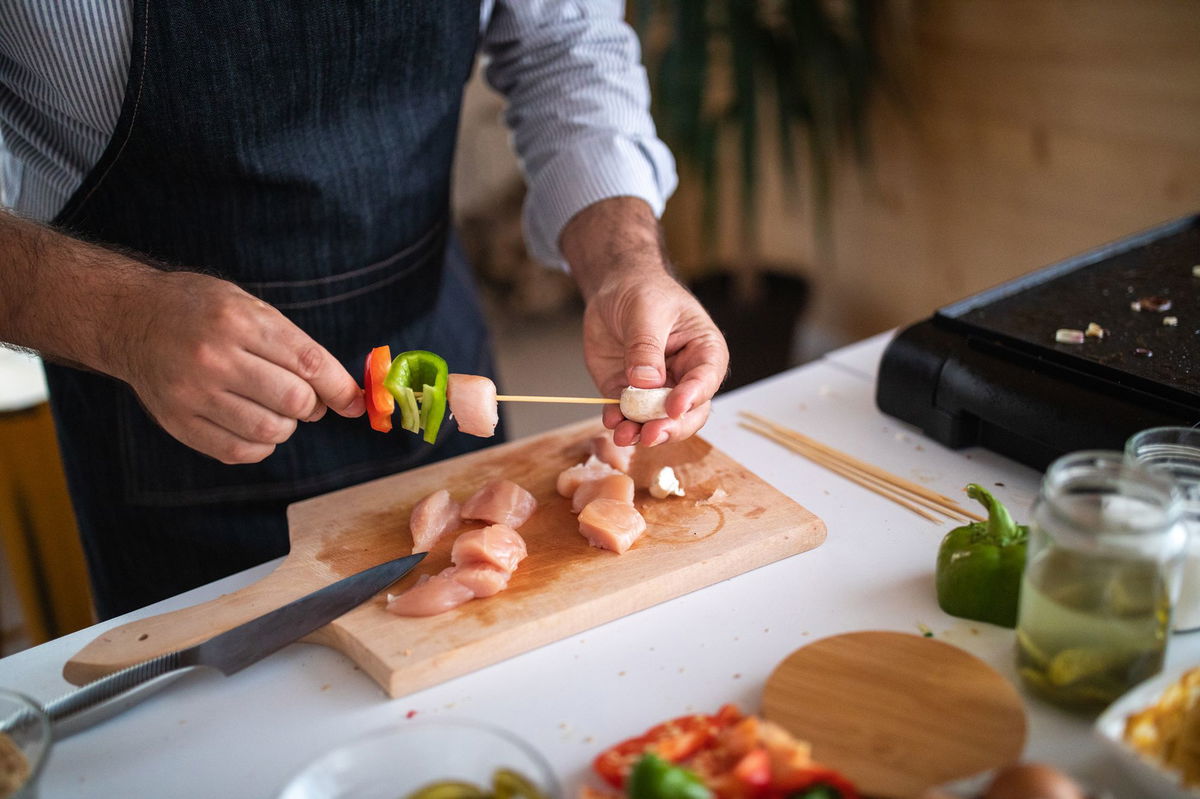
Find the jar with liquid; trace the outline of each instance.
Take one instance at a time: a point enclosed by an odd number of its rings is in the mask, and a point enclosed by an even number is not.
[[[1127,441],[1125,449],[1126,458],[1151,468],[1163,470],[1174,480],[1182,500],[1181,520],[1188,532],[1187,552],[1182,571],[1180,594],[1173,615],[1173,627],[1176,632],[1189,632],[1200,630],[1200,429],[1179,427],[1157,427],[1138,432]]]
[[[1179,522],[1181,502],[1174,484],[1167,476],[1126,460],[1121,452],[1091,451],[1068,454],[1054,462],[1047,471],[1033,512],[1017,622],[1017,666],[1023,682],[1038,695],[1059,706],[1090,712],[1100,711],[1134,685],[1161,671],[1188,533]]]

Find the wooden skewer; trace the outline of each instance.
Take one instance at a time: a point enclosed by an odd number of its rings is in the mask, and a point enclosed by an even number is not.
[[[766,437],[832,471],[842,476],[890,499],[937,523],[942,521],[910,506],[908,503],[914,503],[957,522],[966,522],[967,518],[954,511],[916,494],[907,493],[893,484],[871,474],[865,472],[850,464],[839,461],[815,450],[810,449],[768,428],[758,426],[751,422],[739,422],[740,426]]]
[[[789,448],[834,471],[848,472],[851,479],[868,482],[899,495],[915,503],[956,521],[966,521],[967,517],[958,508],[945,506],[918,494],[906,493],[895,484],[859,468],[851,463],[838,460],[820,451],[811,449],[803,445],[767,428],[757,429],[750,423],[743,422],[741,426],[782,443],[786,441]]]
[[[839,451],[795,431],[748,411],[741,411],[742,415],[813,454],[819,454],[828,460],[853,468],[858,472],[873,477],[876,485],[885,484],[895,488],[912,500],[920,502],[927,507],[936,506],[938,511],[952,518],[958,517],[984,522],[985,518],[963,508],[950,498]],[[806,451],[798,453],[807,455]]]
[[[579,404],[619,404],[620,399],[583,397],[540,396],[522,395],[497,395],[497,401],[520,402],[562,403]],[[422,399],[423,392],[414,392],[414,396],[418,399]]]
[[[865,471],[875,474],[912,492],[937,502],[952,506],[956,504],[954,500],[910,481],[887,472],[875,466],[834,449],[803,434],[748,411],[741,411],[742,415],[753,420],[813,449],[823,452],[841,461],[852,463]]]
[[[944,506],[965,517],[977,521],[986,521],[986,519],[959,506],[953,499],[937,493],[923,486],[890,473],[880,468],[821,443],[796,431],[771,421],[749,411],[742,411],[741,414],[791,439],[830,456],[839,461],[853,465],[907,491],[918,495]]]
[[[818,455],[814,458],[807,452],[802,452],[795,444],[786,437],[767,428],[760,428],[746,422],[740,422],[739,425],[778,443],[783,446],[804,455],[820,465],[934,523],[941,523],[941,520],[918,507],[901,496],[899,491],[882,484],[866,479],[846,466]]]
[[[541,396],[515,395],[498,395],[496,399],[502,402],[537,402],[560,403],[589,404],[619,404],[620,400],[609,398],[575,397]]]

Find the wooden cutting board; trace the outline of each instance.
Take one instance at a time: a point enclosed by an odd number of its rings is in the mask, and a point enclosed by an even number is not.
[[[864,796],[914,799],[932,787],[1015,762],[1022,752],[1026,733],[1024,705],[1015,687],[984,661],[949,643],[911,634],[886,631],[865,631],[838,635],[816,641],[789,655],[768,678],[763,695],[763,715],[812,745],[813,758],[846,774]]]
[[[408,519],[414,502],[443,487],[461,502],[491,479],[508,478],[535,494],[540,508],[520,530],[530,551],[504,592],[432,618],[403,618],[386,613],[382,594],[304,639],[343,651],[394,697],[408,694],[816,546],[826,538],[824,522],[699,437],[639,451],[631,471],[639,488],[635,501],[649,524],[646,534],[623,556],[590,547],[581,536],[569,502],[554,490],[558,472],[586,457],[586,441],[601,428],[598,422],[585,422],[295,503],[287,509],[292,549],[276,570],[255,584],[200,605],[130,623],[103,633],[68,661],[63,672],[67,680],[78,685],[137,662],[199,642],[330,583],[378,563],[411,553]],[[649,474],[660,465],[675,466],[688,495],[659,500],[645,492]],[[395,594],[422,574],[433,574],[448,566],[453,533],[443,538],[416,570],[390,589]],[[728,495],[707,502],[718,488]]]

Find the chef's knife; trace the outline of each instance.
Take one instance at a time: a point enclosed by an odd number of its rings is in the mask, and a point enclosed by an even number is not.
[[[425,553],[418,553],[381,564],[343,579],[196,645],[141,662],[94,681],[45,706],[56,739],[66,737],[113,715],[145,697],[151,691],[139,688],[159,688],[195,668],[211,667],[229,676],[336,619],[404,576],[425,557]]]

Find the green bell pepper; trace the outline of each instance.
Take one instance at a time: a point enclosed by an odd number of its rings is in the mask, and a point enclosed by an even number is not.
[[[712,799],[713,794],[698,775],[684,768],[674,765],[668,761],[652,753],[647,753],[640,758],[631,772],[626,786],[629,799]]]
[[[987,522],[974,522],[951,530],[942,540],[937,557],[936,580],[938,603],[944,611],[954,616],[992,623],[1009,628],[1015,627],[1029,531],[1027,526],[1016,524],[1005,507],[977,483],[966,486],[968,495],[985,506],[988,512]]]
[[[421,350],[402,352],[393,359],[383,384],[395,398],[401,415],[401,427],[414,433],[424,429],[424,441],[433,444],[446,412],[448,367],[444,359],[432,352]],[[418,407],[416,393],[421,392],[420,402]]]

